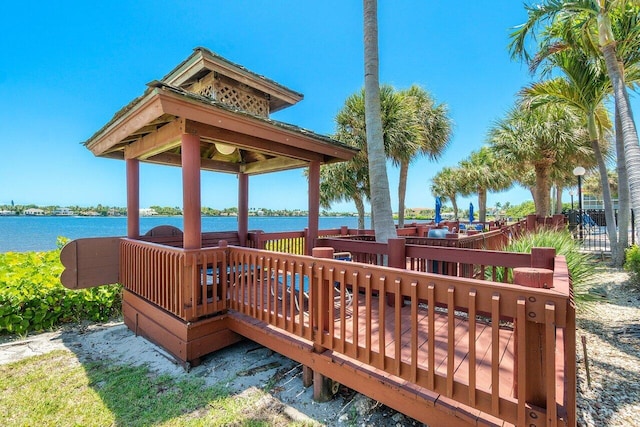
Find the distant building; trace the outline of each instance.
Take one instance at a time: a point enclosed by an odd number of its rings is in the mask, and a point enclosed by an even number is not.
[[[33,216],[41,216],[45,215],[45,214],[44,210],[36,208],[31,208],[24,211],[24,215]]]
[[[71,209],[64,207],[63,208],[59,208],[54,211],[53,214],[53,215],[60,216],[70,216],[74,215],[74,213]]]
[[[9,216],[16,215],[16,212],[11,210],[0,210],[0,216]]]
[[[158,215],[156,211],[154,209],[150,208],[141,208],[139,211],[139,215],[142,216],[153,216]]]

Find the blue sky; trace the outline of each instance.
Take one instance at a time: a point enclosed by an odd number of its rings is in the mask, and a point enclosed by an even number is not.
[[[0,159],[0,204],[76,205],[126,206],[124,161],[95,158],[82,144],[121,108],[144,91],[146,83],[163,76],[200,45],[305,95],[299,104],[274,114],[273,118],[326,134],[334,132],[334,118],[347,97],[363,87],[362,1],[240,0],[199,1],[9,2],[3,5],[0,68],[0,128],[2,152]],[[453,165],[483,144],[488,127],[512,105],[516,92],[532,80],[525,66],[510,60],[506,49],[510,28],[527,19],[521,1],[497,0],[489,7],[483,2],[465,0],[456,2],[399,0],[379,3],[380,81],[402,89],[418,83],[448,107],[455,125],[452,143],[439,161],[418,160],[410,166],[406,207],[433,207],[434,201],[429,189],[431,177],[444,166]],[[306,209],[307,183],[300,170],[250,178],[250,207]],[[182,206],[181,179],[179,168],[144,165],[141,169],[141,205]],[[221,208],[236,206],[236,179],[234,175],[202,173],[202,206]],[[488,196],[489,206],[497,202],[517,204],[532,199],[528,191],[519,188]],[[389,167],[392,204],[397,207],[397,169]],[[336,204],[333,210],[354,210],[352,204]],[[461,207],[473,200],[460,198]]]

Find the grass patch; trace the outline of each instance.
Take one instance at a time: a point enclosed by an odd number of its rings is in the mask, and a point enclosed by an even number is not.
[[[145,367],[121,366],[109,360],[81,364],[73,353],[65,350],[59,350],[47,354],[0,366],[0,418],[3,426],[24,426],[28,425],[47,426],[75,425],[90,426],[224,426],[275,426],[296,425],[274,405],[265,405],[266,394],[256,389],[238,396],[232,394],[223,386],[205,387],[203,379],[195,378],[179,380],[167,375],[156,374]]]

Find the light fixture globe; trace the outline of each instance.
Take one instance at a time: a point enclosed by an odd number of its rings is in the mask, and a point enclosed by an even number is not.
[[[216,150],[221,154],[224,155],[229,155],[233,153],[236,149],[236,147],[227,144],[219,143],[215,143]]]
[[[586,172],[585,168],[580,166],[578,166],[573,169],[573,174],[576,176],[583,176]]]

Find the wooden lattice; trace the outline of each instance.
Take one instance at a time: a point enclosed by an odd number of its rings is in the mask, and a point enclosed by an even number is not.
[[[228,105],[253,114],[264,117],[268,117],[269,113],[269,104],[265,94],[254,89],[246,85],[225,77],[217,76],[211,72],[193,84],[189,89],[192,92],[210,98]]]
[[[264,117],[268,117],[269,113],[269,105],[265,96],[261,97],[248,87],[239,83],[235,85],[221,79],[216,79],[215,86],[216,100],[223,103],[253,114]]]

